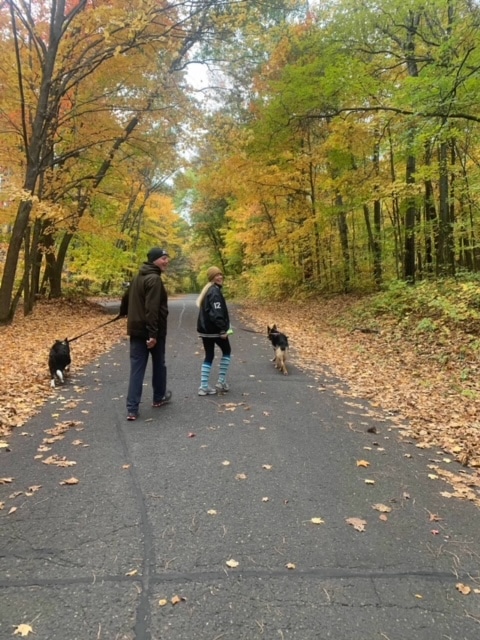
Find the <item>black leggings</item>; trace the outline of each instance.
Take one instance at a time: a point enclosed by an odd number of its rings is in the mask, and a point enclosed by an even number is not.
[[[214,348],[216,343],[219,346],[222,352],[222,356],[231,356],[231,346],[228,337],[224,339],[219,337],[202,337],[203,344],[205,352],[204,362],[207,363],[212,364],[214,357]]]

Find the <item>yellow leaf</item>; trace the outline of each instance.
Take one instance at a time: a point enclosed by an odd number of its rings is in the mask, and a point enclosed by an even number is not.
[[[73,477],[72,477],[68,479],[60,482],[60,485],[75,485],[79,483],[79,480]]]
[[[229,466],[231,464],[230,461],[226,460],[222,462],[222,465],[225,466]]]
[[[296,565],[293,563],[288,563],[285,565],[287,569],[291,570],[296,569]]]
[[[13,477],[0,477],[0,485],[3,484],[11,483],[14,479]]]
[[[138,570],[136,569],[132,569],[132,570],[126,573],[125,575],[128,576],[134,576],[138,574]]]
[[[9,510],[7,515],[10,515],[16,512],[17,511],[17,507],[13,507]]]
[[[438,479],[438,475],[434,474],[428,474],[428,478],[433,480],[434,479]]]
[[[245,480],[247,477],[248,476],[244,473],[238,473],[237,475],[236,473],[235,479],[240,480]]]
[[[268,464],[264,464],[263,463],[262,468],[266,470],[270,470],[272,469],[272,465]]]
[[[269,500],[269,498],[267,497],[263,497],[262,500],[262,502],[268,502]]]
[[[365,479],[365,484],[371,485],[375,484],[375,481],[371,479]]]
[[[160,607],[161,606],[162,607],[168,604],[168,600],[166,599],[160,599],[158,603]]]
[[[230,567],[231,568],[235,568],[239,566],[239,562],[233,559],[229,559],[231,560],[226,561],[226,565]]]
[[[347,523],[354,527],[354,529],[360,532],[361,532],[365,531],[365,527],[367,523],[365,520],[355,517],[345,519]]]
[[[415,594],[415,598],[419,599],[423,599],[423,596],[419,594]]]
[[[312,523],[317,525],[324,524],[324,520],[323,519],[318,517],[311,518],[311,520]]]
[[[381,503],[377,503],[373,505],[372,504],[372,508],[383,513],[388,513],[392,511],[392,508],[388,506]]]
[[[0,449],[5,449],[9,448],[9,444],[5,441],[1,441],[0,439]]]
[[[458,583],[456,584],[456,588],[461,594],[465,595],[469,595],[470,594],[472,590],[471,587],[462,583]]]
[[[20,635],[25,638],[28,634],[33,632],[33,628],[30,625],[26,624],[21,624],[15,627],[14,635]]]
[[[358,467],[365,467],[365,468],[370,466],[370,464],[368,461],[361,459],[363,460],[357,460],[356,465]]]
[[[217,511],[213,509],[211,509],[206,512],[210,515],[216,515],[217,513]]]
[[[42,485],[33,485],[29,487],[28,486],[28,491],[33,494],[41,488],[42,488]]]

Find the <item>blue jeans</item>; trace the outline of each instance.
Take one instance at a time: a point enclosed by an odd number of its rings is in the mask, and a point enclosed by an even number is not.
[[[152,358],[152,376],[153,402],[160,402],[166,394],[167,371],[165,361],[165,351],[166,337],[159,337],[155,346],[151,349],[147,348],[145,338],[130,337],[130,376],[126,404],[128,413],[137,414],[142,395],[144,377],[150,353]]]

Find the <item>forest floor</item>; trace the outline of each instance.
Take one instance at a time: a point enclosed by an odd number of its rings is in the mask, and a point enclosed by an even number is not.
[[[354,312],[357,301],[354,297],[338,296],[333,298],[307,302],[261,303],[245,303],[236,307],[243,321],[266,338],[266,326],[275,322],[280,330],[288,335],[295,364],[322,379],[331,379],[336,393],[368,400],[373,409],[378,408],[396,424],[402,437],[414,441],[417,448],[431,449],[431,469],[452,485],[453,489],[444,495],[470,500],[480,506],[480,354],[472,345],[477,337],[460,329],[449,329],[443,332],[421,333],[406,330],[395,320],[386,316],[375,319],[375,329],[359,325]],[[21,427],[55,392],[50,388],[47,362],[49,350],[55,339],[71,338],[95,328],[95,340],[80,340],[74,343],[74,367],[81,368],[109,349],[126,335],[124,319],[96,329],[110,318],[94,300],[83,302],[50,301],[38,303],[33,313],[25,318],[19,313],[13,324],[0,328],[0,447],[7,448],[12,429]],[[449,472],[438,468],[437,462],[459,461],[464,469]],[[336,381],[342,379],[348,386],[348,393]]]

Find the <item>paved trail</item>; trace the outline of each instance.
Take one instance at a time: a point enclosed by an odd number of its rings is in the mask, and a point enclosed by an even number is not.
[[[299,371],[291,354],[288,378],[280,375],[270,361],[272,354],[266,337],[244,331],[236,317],[229,394],[200,398],[197,393],[202,348],[195,332],[196,312],[193,295],[171,300],[167,352],[172,404],[160,409],[151,408],[151,386],[146,386],[139,421],[127,423],[124,397],[129,372],[126,341],[56,390],[44,410],[10,438],[11,453],[0,449],[0,478],[13,477],[13,482],[0,485],[0,533],[0,639],[19,637],[29,624],[33,640],[413,640],[475,640],[480,637],[480,594],[463,595],[455,588],[458,582],[479,589],[480,513],[473,505],[440,496],[448,487],[439,479],[429,478],[429,458],[443,459],[440,452],[422,450],[403,442],[387,419],[373,417],[366,403],[336,395],[319,373],[316,379]],[[41,462],[51,455],[77,463],[69,468]],[[352,517],[366,521],[363,533],[345,521]],[[45,430],[69,426],[59,440]],[[380,503],[392,510],[383,514],[371,506]],[[77,485],[60,484],[72,477],[79,479]],[[370,466],[356,466],[361,459]]]

